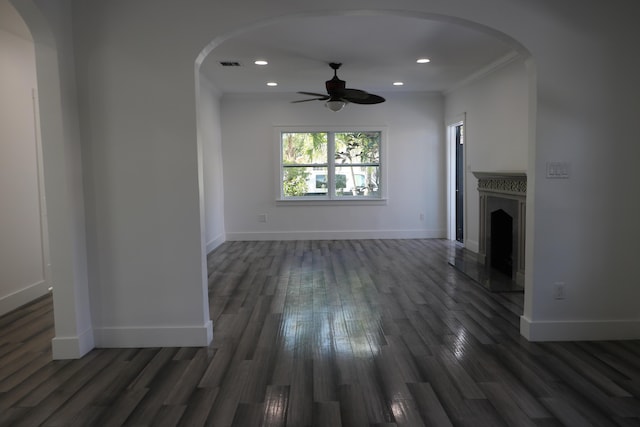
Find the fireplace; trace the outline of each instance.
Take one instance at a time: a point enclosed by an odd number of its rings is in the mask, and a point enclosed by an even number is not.
[[[520,287],[524,285],[525,260],[524,254],[525,246],[526,181],[526,174],[518,172],[473,172],[477,179],[480,203],[479,246],[478,261],[486,266],[498,271],[509,278]]]
[[[489,241],[491,246],[490,253],[490,266],[507,276],[512,277],[513,271],[513,217],[501,209],[491,212],[491,233]]]

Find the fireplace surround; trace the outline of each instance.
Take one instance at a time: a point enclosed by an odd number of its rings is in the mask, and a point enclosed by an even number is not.
[[[509,276],[519,286],[524,286],[525,261],[526,199],[527,180],[525,172],[472,172],[478,180],[479,204],[479,244],[478,261],[485,266],[496,269]]]

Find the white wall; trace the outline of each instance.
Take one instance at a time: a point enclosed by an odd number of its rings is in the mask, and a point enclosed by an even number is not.
[[[210,252],[225,241],[223,169],[221,138],[220,103],[220,95],[214,85],[207,80],[206,76],[199,74],[198,90],[198,137],[202,147],[203,179],[205,230],[206,252]]]
[[[46,293],[48,286],[45,279],[45,260],[43,248],[43,226],[41,218],[38,158],[40,151],[36,135],[34,104],[32,95],[37,88],[34,45],[32,41],[0,29],[0,316]]]
[[[207,345],[211,340],[212,326],[208,311],[205,253],[205,223],[202,219],[203,206],[197,132],[194,61],[202,44],[183,49],[185,41],[194,35],[189,31],[168,31],[169,26],[158,33],[155,19],[140,21],[138,13],[103,2],[74,2],[74,28],[83,142],[83,163],[86,167],[87,223],[92,315],[96,346],[103,347]],[[157,14],[161,21],[172,21],[187,9],[180,3],[165,2],[163,10]]]
[[[387,99],[386,103],[370,106],[349,105],[337,113],[331,112],[320,102],[290,104],[300,95],[290,94],[268,95],[224,95],[222,103],[222,127],[225,193],[226,237],[231,240],[262,239],[408,238],[444,237],[446,224],[444,209],[444,140],[442,96],[435,94],[406,94],[383,94]],[[278,169],[278,147],[274,126],[297,126],[338,126],[382,126],[386,128],[388,137],[383,173],[387,173],[388,199],[387,205],[305,205],[275,204],[279,194],[276,184]],[[258,214],[267,214],[267,223],[258,222]],[[424,220],[419,219],[422,212]]]
[[[527,48],[536,63],[535,101],[536,126],[529,141],[529,185],[526,295],[521,331],[529,339],[640,338],[640,288],[635,267],[640,230],[640,195],[631,188],[640,178],[640,149],[633,124],[638,113],[640,59],[634,53],[640,33],[626,1],[584,2],[579,0],[524,2],[485,1],[480,9],[474,0],[420,2],[397,0],[392,12],[384,0],[331,0],[303,5],[286,1],[248,2],[242,9],[234,2],[176,2],[172,0],[138,0],[134,2],[74,1],[74,32],[81,111],[87,112],[81,122],[91,161],[83,159],[86,175],[92,178],[87,192],[96,195],[88,208],[87,228],[92,236],[89,247],[92,307],[98,328],[131,328],[142,334],[139,346],[145,343],[141,324],[153,330],[205,323],[206,284],[202,272],[204,256],[200,212],[193,61],[203,47],[212,40],[263,22],[301,14],[347,13],[365,9],[382,13],[399,13],[429,19],[440,17],[467,20],[511,37]],[[569,180],[546,180],[544,174],[546,161],[570,161],[572,168]],[[561,280],[567,284],[567,299],[553,300],[553,282]],[[39,1],[44,10],[64,4],[62,0]],[[44,152],[45,164],[56,165],[54,153]],[[47,10],[45,17],[54,22],[66,22]],[[179,343],[178,337],[165,335],[164,344]],[[71,307],[73,314],[82,310],[78,304]]]
[[[466,211],[465,232],[465,246],[471,250],[478,252],[479,220],[479,203],[477,187],[477,181],[472,172],[518,171],[526,173],[528,166],[528,144],[530,128],[529,119],[529,79],[524,58],[518,58],[446,94],[445,99],[445,116],[448,121],[465,114],[465,207]]]

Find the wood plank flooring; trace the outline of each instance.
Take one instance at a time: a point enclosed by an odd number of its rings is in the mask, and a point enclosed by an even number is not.
[[[551,343],[530,343],[520,337],[518,330],[523,294],[487,292],[447,264],[452,243],[442,240],[352,240],[338,241],[226,242],[209,256],[210,313],[214,323],[214,342],[207,348],[97,349],[77,361],[51,361],[50,341],[53,336],[52,302],[48,296],[0,318],[0,425],[5,426],[175,426],[549,426],[640,426],[640,341]]]

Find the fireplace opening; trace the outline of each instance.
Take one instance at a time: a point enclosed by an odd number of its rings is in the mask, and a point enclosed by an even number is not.
[[[491,213],[490,224],[490,263],[491,267],[512,278],[513,268],[513,217],[503,210],[499,209]]]

